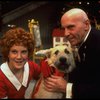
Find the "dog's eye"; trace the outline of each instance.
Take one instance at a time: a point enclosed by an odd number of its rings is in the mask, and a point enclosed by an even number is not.
[[[67,54],[71,53],[66,49],[65,48],[65,53]]]
[[[55,52],[56,56],[59,52],[59,50],[55,51]]]

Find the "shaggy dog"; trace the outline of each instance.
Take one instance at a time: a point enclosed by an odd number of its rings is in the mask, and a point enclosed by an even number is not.
[[[38,54],[42,55],[41,54],[46,56],[47,58],[43,61],[41,63],[41,67],[42,75],[41,77],[36,84],[35,88],[34,89],[32,94],[32,98],[43,99],[59,99],[63,97],[63,93],[59,92],[49,92],[44,89],[44,78],[50,77],[51,74],[58,75],[64,77],[66,72],[67,74],[71,72],[75,67],[75,63],[73,53],[73,51],[71,47],[70,43],[65,44],[67,45],[60,45],[53,48],[48,49],[44,50],[41,50],[35,54],[40,55]]]

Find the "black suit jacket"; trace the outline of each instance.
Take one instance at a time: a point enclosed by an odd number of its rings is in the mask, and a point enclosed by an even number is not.
[[[100,31],[92,28],[88,37],[86,41],[82,45],[79,50],[79,53],[81,57],[81,63],[78,63],[76,68],[70,73],[69,78],[69,82],[73,83],[72,91],[73,97],[74,98],[100,98]]]

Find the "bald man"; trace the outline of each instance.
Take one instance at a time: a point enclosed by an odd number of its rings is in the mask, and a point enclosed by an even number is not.
[[[86,14],[83,10],[77,8],[73,8],[75,9],[72,9],[67,12],[62,16],[61,20],[61,24],[62,26],[65,30],[65,35],[72,45],[73,46],[77,46],[75,45],[80,46],[80,42],[81,44],[83,42],[85,37],[86,37],[87,34],[88,36],[88,30],[89,32],[91,27],[90,22],[87,15]]]
[[[77,8],[73,8],[65,13],[64,14],[61,18],[61,24],[63,29],[64,27],[65,32],[65,36],[67,40],[69,40],[72,46],[73,47],[77,47],[79,50],[80,60],[81,61],[76,64],[77,66],[69,75],[69,79],[67,82],[66,80],[62,78],[57,76],[53,76],[53,75],[45,81],[46,85],[48,91],[60,91],[66,93],[66,98],[100,98],[100,57],[100,31],[98,30],[97,30],[91,26],[89,19],[86,13],[81,9]]]

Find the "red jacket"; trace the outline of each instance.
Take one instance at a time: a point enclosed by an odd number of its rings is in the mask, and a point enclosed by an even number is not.
[[[15,74],[11,74],[11,73],[7,64],[8,63],[4,63],[1,65],[0,74],[0,98],[7,98],[5,97],[10,98],[24,98],[25,92],[28,86],[29,82],[33,79],[37,79],[41,71],[40,72],[40,67],[38,65],[31,61],[29,61],[26,65],[25,63],[24,70],[25,70],[24,73],[23,80],[22,84],[20,84],[14,75]]]

